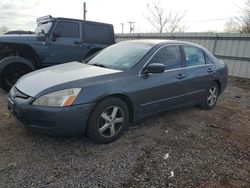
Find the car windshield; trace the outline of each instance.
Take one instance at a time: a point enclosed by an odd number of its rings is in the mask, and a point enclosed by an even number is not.
[[[106,48],[103,50],[87,63],[93,65],[97,66],[110,68],[117,69],[128,69],[134,66],[153,46],[152,44],[139,43],[131,42],[121,42]]]
[[[52,24],[52,23],[50,20],[49,22],[41,23],[39,24],[35,30],[35,33],[38,34],[47,34],[50,29],[50,28]]]

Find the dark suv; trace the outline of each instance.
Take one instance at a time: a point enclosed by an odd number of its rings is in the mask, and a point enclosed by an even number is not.
[[[9,34],[0,36],[0,82],[2,89],[9,90],[21,76],[27,73],[40,68],[72,61],[81,61],[93,54],[109,45],[113,44],[115,42],[114,35],[113,26],[109,24],[65,18],[54,18],[51,16],[45,16],[37,19],[37,27],[34,34]]]

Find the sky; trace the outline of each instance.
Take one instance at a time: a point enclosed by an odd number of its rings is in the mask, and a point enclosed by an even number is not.
[[[159,0],[72,0],[68,1],[58,0],[0,0],[0,27],[5,26],[12,30],[16,30],[20,29],[25,30],[34,30],[36,26],[36,18],[46,15],[51,15],[54,17],[66,17],[79,19],[83,19],[83,2],[87,2],[87,20],[109,23],[113,24],[116,33],[121,33],[121,23],[125,23],[124,30],[125,34],[129,32],[129,25],[127,22],[131,21],[135,22],[135,32],[153,32],[155,31],[146,18],[149,14],[147,4],[151,4],[154,2]],[[238,15],[240,7],[244,7],[244,0],[165,0],[161,0],[162,7],[167,11],[170,11],[181,14],[185,11],[185,16],[182,23],[186,26],[188,32],[208,32],[206,31],[222,32],[225,24],[229,19]]]

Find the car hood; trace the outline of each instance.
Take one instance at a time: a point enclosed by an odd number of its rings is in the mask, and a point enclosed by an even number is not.
[[[8,42],[12,43],[10,42],[17,43],[27,43],[29,41],[37,41],[37,36],[33,34],[12,34],[8,35],[0,35],[0,42],[7,42],[10,43]]]
[[[32,97],[34,97],[41,92],[49,88],[62,84],[74,81],[91,78],[115,73],[122,72],[123,71],[94,66],[81,63],[77,62],[70,62],[72,63],[67,63],[60,65],[54,66],[36,71],[28,74],[24,76],[19,79],[15,86],[22,92]]]

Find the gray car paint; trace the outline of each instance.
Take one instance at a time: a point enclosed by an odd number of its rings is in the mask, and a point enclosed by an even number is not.
[[[225,89],[226,85],[227,77],[225,74],[225,65],[218,60],[209,52],[200,46],[189,43],[174,41],[155,41],[155,46],[131,69],[122,71],[118,70],[109,69],[76,63],[76,62],[53,67],[30,74],[20,79],[17,84],[17,88],[24,93],[36,98],[46,93],[69,88],[79,87],[83,88],[73,105],[97,102],[103,98],[114,94],[126,97],[131,103],[133,108],[134,118],[136,120],[151,114],[155,113],[178,106],[193,103],[198,103],[202,101],[205,91],[214,80],[218,81],[221,87],[221,92]],[[164,45],[189,45],[197,47],[201,49],[210,57],[214,64],[209,65],[190,67],[184,67],[179,69],[167,71],[159,74],[140,75],[140,72],[147,63],[150,58]],[[184,71],[186,77],[181,80],[177,79],[178,74]],[[208,74],[206,70],[210,67],[214,68],[214,72]],[[148,42],[146,41],[132,41],[135,42]],[[200,92],[198,99],[196,94]]]
[[[45,68],[28,74],[19,79],[15,86],[21,91],[25,91],[25,94],[30,95],[28,96],[34,97],[42,91],[48,88],[61,84],[82,79],[91,78],[108,74],[116,73],[121,71],[117,70],[101,68],[99,68],[95,66],[91,66],[78,62],[70,62],[72,63],[68,63],[56,66],[49,68]],[[37,80],[39,80],[39,84],[37,84]],[[101,69],[102,71],[99,70]]]

